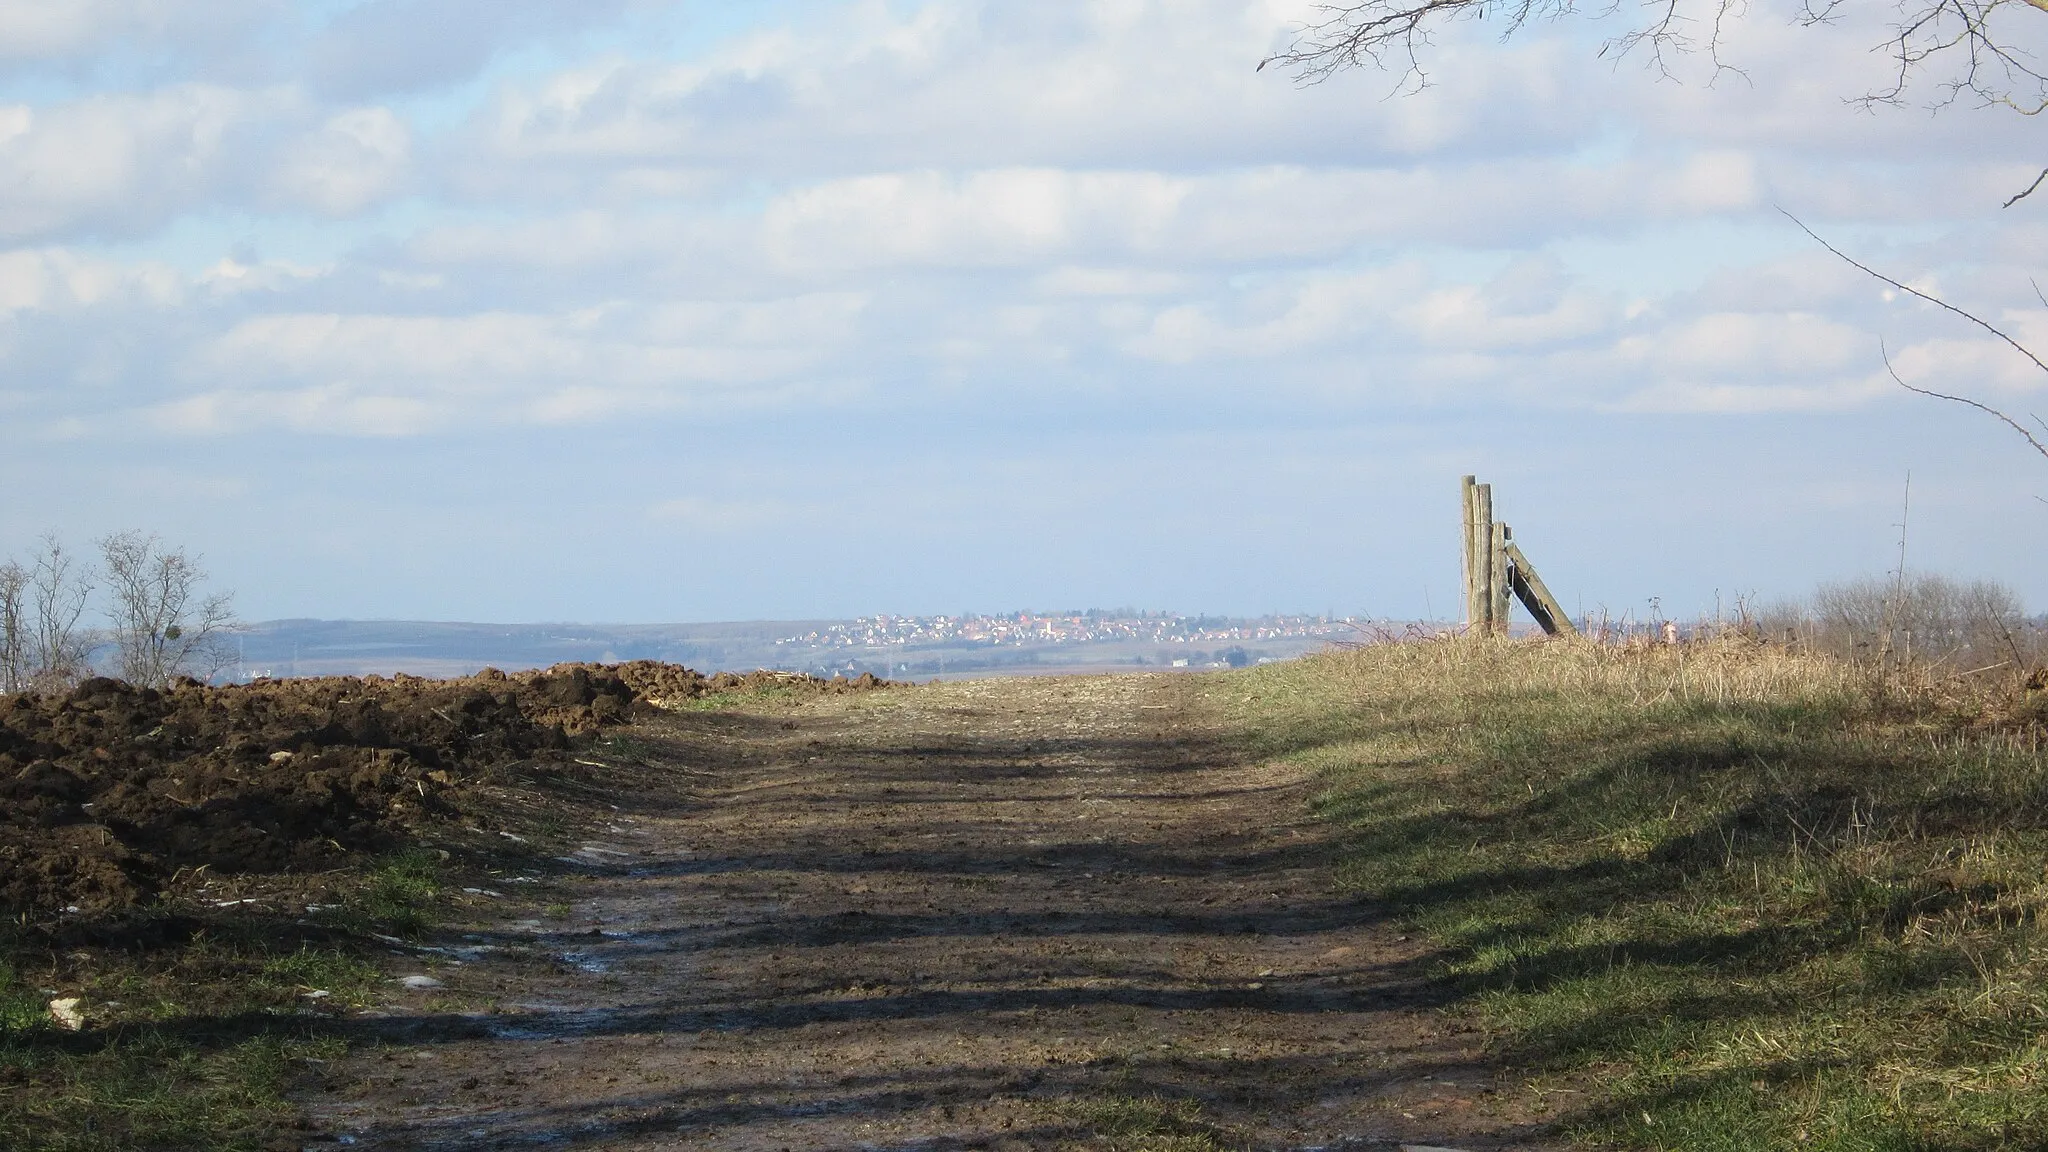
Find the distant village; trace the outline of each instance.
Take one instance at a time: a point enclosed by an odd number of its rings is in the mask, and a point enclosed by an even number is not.
[[[237,657],[225,678],[384,674],[465,675],[487,666],[511,671],[569,661],[608,663],[639,659],[670,661],[705,671],[776,669],[829,677],[865,674],[901,678],[1147,667],[1184,668],[1235,667],[1288,659],[1363,635],[1364,621],[1330,616],[1278,615],[1244,618],[1119,609],[1055,613],[1021,612],[999,615],[871,616],[845,621],[616,625],[509,625],[443,622],[286,620],[253,624],[234,633]]]
[[[822,649],[947,646],[1032,647],[1117,643],[1165,645],[1238,645],[1278,641],[1316,641],[1354,636],[1358,627],[1350,617],[1271,615],[1247,619],[1126,611],[1088,611],[1056,614],[1024,612],[1001,615],[873,616],[832,624],[776,639],[777,645],[814,651]]]

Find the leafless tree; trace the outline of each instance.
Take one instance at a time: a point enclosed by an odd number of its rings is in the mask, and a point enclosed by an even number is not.
[[[206,573],[181,549],[165,549],[155,535],[132,531],[110,535],[98,541],[109,585],[110,599],[108,614],[112,622],[118,675],[134,684],[159,688],[178,675],[209,677],[233,660],[223,640],[233,621],[230,595],[200,596]]]
[[[2039,9],[2013,14],[2021,19],[2048,18],[2048,0],[1897,0],[1897,17],[1881,47],[1894,64],[1890,83],[1854,99],[1867,104],[1902,104],[1915,77],[1940,68],[1935,106],[1962,100],[2006,106],[2032,116],[2048,108],[2048,77],[2034,57],[2015,43],[2005,9]],[[1322,5],[1286,49],[1262,61],[1259,68],[1277,65],[1309,84],[1353,68],[1372,67],[1399,72],[1402,90],[1428,86],[1425,56],[1435,29],[1457,18],[1499,20],[1505,38],[1532,22],[1561,19],[1581,12],[1576,0],[1343,0]],[[1601,56],[1647,55],[1652,66],[1667,71],[1676,55],[1705,54],[1719,71],[1730,67],[1720,55],[1727,24],[1748,14],[1748,0],[1643,0],[1640,19],[1603,43]],[[1842,16],[1847,0],[1803,0],[1794,20],[1806,26],[1832,24]],[[1589,11],[1596,18],[1611,18],[1625,7],[1620,0],[1605,0]]]
[[[10,560],[0,566],[0,693],[13,693],[25,689],[28,682],[27,622],[26,597],[29,574],[17,562]]]
[[[0,691],[61,691],[87,673],[94,636],[79,626],[93,590],[93,574],[64,549],[54,532],[39,537],[39,549],[26,567],[12,559],[0,565]]]

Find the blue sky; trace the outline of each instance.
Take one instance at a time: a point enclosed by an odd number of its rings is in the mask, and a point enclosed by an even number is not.
[[[1428,90],[1388,99],[1393,77],[1357,72],[1311,88],[1254,67],[1310,9],[1284,0],[700,4],[657,1],[0,0],[0,552],[139,526],[198,551],[246,616],[654,621],[1137,605],[1186,611],[1448,614],[1457,586],[1456,479],[1476,471],[1568,607],[1694,612],[1890,567],[1907,473],[1912,475],[1909,565],[2006,582],[2041,607],[2048,463],[1983,415],[1905,394],[1884,376],[1880,338],[1907,379],[2023,412],[2043,409],[2041,373],[1977,333],[1844,267],[1791,226],[1781,207],[1864,259],[2048,346],[2048,316],[2030,283],[2048,250],[2048,199],[1998,207],[2045,163],[2035,122],[1997,109],[1853,106],[1884,77],[1882,9],[1818,30],[1757,4],[1724,50],[1743,76],[1597,59],[1603,24],[1564,20],[1503,41],[1481,21],[1439,35]]]

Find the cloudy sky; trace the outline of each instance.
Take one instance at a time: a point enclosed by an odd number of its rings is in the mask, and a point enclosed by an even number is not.
[[[2048,377],[1966,325],[1890,292],[1817,248],[1780,209],[1865,260],[2048,346],[2048,315],[2031,284],[2048,252],[2048,195],[2000,209],[2048,160],[2035,120],[1971,106],[1864,110],[1848,100],[1885,82],[1882,4],[1815,31],[1762,1],[1733,30],[1718,78],[1688,60],[1675,78],[1597,54],[1626,18],[1539,25],[1503,44],[1487,22],[1446,28],[1429,58],[1432,87],[1389,99],[1396,77],[1366,71],[1307,88],[1258,64],[1312,7],[1296,0],[767,0],[756,4],[597,0],[0,0],[0,552],[138,526],[199,551],[246,616],[653,621],[1132,605],[1188,611],[1449,614],[1457,592],[1457,477],[1477,471],[1567,608],[1694,611],[1889,568],[1910,471],[1909,565],[2011,583],[2036,609],[2048,604],[2048,462],[1984,415],[1906,394],[1885,377],[1880,339],[1907,380],[2048,413]]]

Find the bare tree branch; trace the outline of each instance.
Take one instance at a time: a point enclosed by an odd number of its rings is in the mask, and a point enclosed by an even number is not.
[[[2041,186],[2044,180],[2048,180],[2048,167],[2043,170],[2027,188],[2004,202],[2001,208],[2009,208],[2014,204],[2030,195]],[[2040,0],[2044,3],[2048,3],[2048,0]],[[2037,285],[2037,295],[2040,293]]]
[[[1893,62],[1893,77],[1885,87],[1853,99],[1866,105],[1902,103],[1913,82],[1941,62],[1954,61],[1953,70],[1937,83],[1936,108],[1967,97],[1982,105],[2001,105],[2030,116],[2048,109],[2048,76],[2034,58],[2005,35],[2001,9],[2022,5],[2048,14],[2048,0],[1902,0],[1899,17],[1881,46]],[[1505,39],[1533,20],[1562,18],[1579,12],[1575,0],[1345,0],[1321,5],[1286,49],[1259,62],[1259,69],[1278,64],[1292,71],[1298,82],[1312,85],[1350,68],[1399,66],[1402,88],[1428,86],[1422,55],[1434,27],[1453,19],[1503,19]],[[1674,56],[1702,52],[1712,60],[1716,74],[1732,68],[1719,55],[1727,22],[1747,14],[1747,0],[1644,0],[1645,18],[1602,45],[1601,57],[1646,53],[1652,67],[1669,74]],[[1797,21],[1808,26],[1835,24],[1845,0],[1805,0]],[[1619,0],[1590,13],[1596,19],[1611,17],[1623,6]]]
[[[1850,257],[1823,239],[1790,212],[1781,208],[1778,210],[1817,243],[1841,260],[1869,276],[1926,302],[1941,308],[1979,327],[2001,340],[2025,357],[2044,373],[2048,373],[2048,363],[2007,333],[1971,313],[1874,270]]]
[[[1979,410],[1995,417],[2014,429],[2041,455],[2048,458],[2048,448],[2031,431],[2004,412],[1970,398],[1942,393],[1909,384],[1900,377],[1889,358],[1888,352],[1880,341],[1881,354],[1889,374],[1904,389],[1921,395],[1962,404]]]
[[[1839,259],[1869,276],[1923,301],[1933,304],[1977,326],[1995,336],[2025,357],[2044,373],[2048,373],[2048,364],[2009,334],[1971,313],[1877,271],[1848,256],[1815,233],[1794,215],[1780,208],[1781,212],[1813,240]],[[2002,411],[1969,397],[1947,394],[1909,384],[1898,373],[1890,358],[1888,349],[1880,338],[1880,352],[1887,371],[1899,386],[1916,394],[1961,404],[1991,415],[2014,429],[2044,458],[2048,458],[2048,447],[2020,422]],[[2048,423],[2035,415],[2034,420],[2048,430]]]

